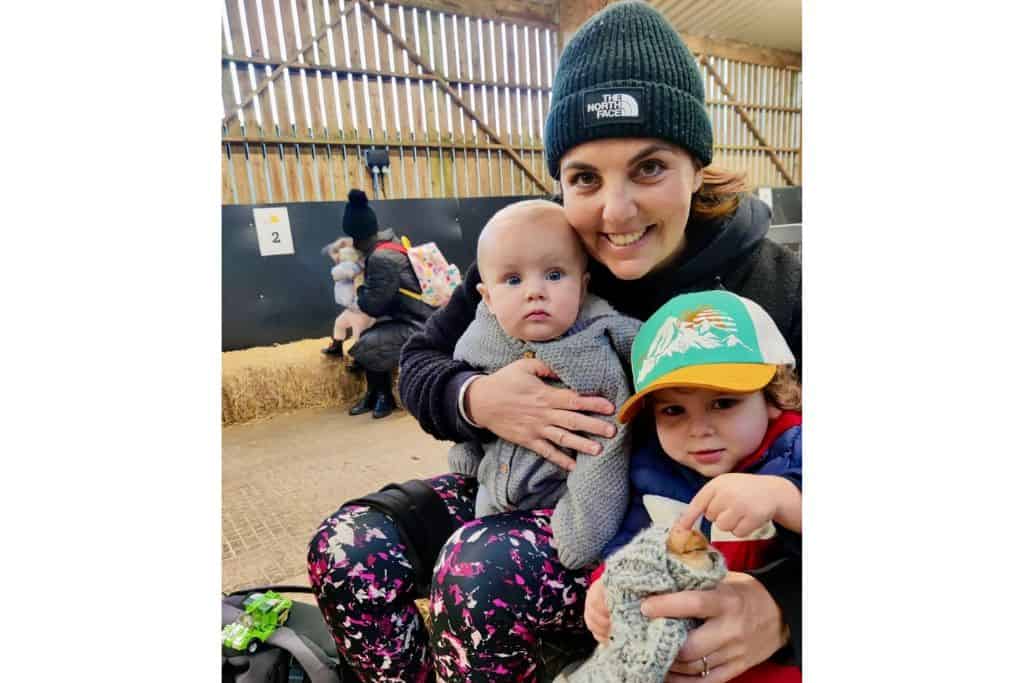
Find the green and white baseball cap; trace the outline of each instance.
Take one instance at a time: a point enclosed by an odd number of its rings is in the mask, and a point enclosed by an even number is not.
[[[757,303],[724,290],[709,290],[675,297],[661,307],[640,328],[633,343],[631,355],[635,394],[626,401],[619,413],[619,422],[630,422],[643,405],[643,397],[652,392],[668,387],[695,387],[742,393],[760,390],[771,381],[779,365],[795,365],[795,358],[774,321]]]

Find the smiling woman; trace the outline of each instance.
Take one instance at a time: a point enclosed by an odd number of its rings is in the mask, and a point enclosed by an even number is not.
[[[678,258],[686,246],[685,231],[689,216],[691,197],[702,184],[703,172],[688,153],[680,147],[652,139],[593,140],[573,148],[563,157],[561,167],[564,201],[570,221],[583,241],[589,254],[608,268],[615,277],[624,280],[634,280],[663,268]]]
[[[801,283],[800,263],[793,253],[767,239],[770,208],[748,194],[740,177],[712,169],[712,129],[704,104],[703,82],[693,57],[664,17],[644,2],[613,3],[582,25],[565,47],[552,86],[552,104],[545,128],[545,154],[549,172],[560,184],[566,216],[590,255],[590,290],[625,315],[644,320],[668,300],[681,293],[723,288],[760,304],[774,320],[800,365]],[[582,610],[590,572],[563,566],[552,543],[550,510],[506,513],[469,521],[476,480],[449,475],[427,482],[446,503],[458,527],[442,550],[431,593],[436,627],[429,643],[405,599],[366,600],[357,607],[379,631],[338,624],[335,637],[346,657],[363,661],[367,679],[382,680],[370,647],[403,664],[410,680],[538,680],[540,640],[586,634]],[[612,415],[618,407],[609,400],[547,385],[552,371],[536,358],[523,358],[489,374],[452,357],[457,342],[473,321],[480,299],[480,274],[473,265],[451,299],[402,350],[400,383],[403,402],[429,434],[455,442],[501,440],[523,447],[568,470],[576,463],[560,446],[582,453],[598,452],[594,436],[612,437],[613,427],[593,414]],[[669,595],[662,616],[705,618],[683,647],[677,671],[708,674],[708,683],[730,680],[773,655],[799,663],[801,629],[800,559],[795,557],[756,573],[730,573],[716,589],[700,595],[700,611],[684,594]],[[325,523],[310,550],[311,574],[324,615],[337,620],[347,595],[359,588],[330,549],[343,530],[373,528],[377,538],[398,539],[393,525],[345,505]],[[500,606],[467,596],[504,586]],[[465,672],[429,671],[433,662],[462,662]],[[393,539],[382,556],[402,558],[401,545]],[[364,549],[345,547],[345,557],[352,562]]]

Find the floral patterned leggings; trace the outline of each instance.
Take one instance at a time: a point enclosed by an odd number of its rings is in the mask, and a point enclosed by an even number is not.
[[[473,519],[477,480],[452,473],[425,480],[442,498],[459,528],[445,543],[435,564],[429,607],[434,626],[430,636],[416,607],[413,570],[391,517],[362,505],[343,506],[320,526],[309,545],[308,570],[316,598],[340,653],[363,682],[445,681],[537,681],[540,636],[584,633],[583,610],[590,569],[568,570],[558,562],[550,526],[551,510],[520,511]]]

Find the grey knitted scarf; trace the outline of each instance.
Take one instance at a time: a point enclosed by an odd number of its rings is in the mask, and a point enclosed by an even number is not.
[[[722,554],[710,546],[693,561],[687,562],[667,549],[669,529],[663,526],[653,526],[640,533],[607,560],[604,576],[607,601],[611,616],[611,634],[609,642],[600,644],[590,658],[574,670],[563,672],[555,683],[662,683],[688,632],[700,623],[694,619],[661,618],[648,620],[640,611],[640,601],[650,595],[685,590],[708,590],[714,588],[727,572]]]

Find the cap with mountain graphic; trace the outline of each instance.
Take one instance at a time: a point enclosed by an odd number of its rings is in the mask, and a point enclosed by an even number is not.
[[[760,390],[772,380],[778,365],[795,365],[795,357],[773,320],[757,303],[724,290],[712,290],[677,296],[662,306],[640,328],[633,343],[631,357],[635,392],[622,407],[619,414],[620,423],[628,423],[643,405],[642,398],[651,392],[670,387],[695,387],[742,393]]]

